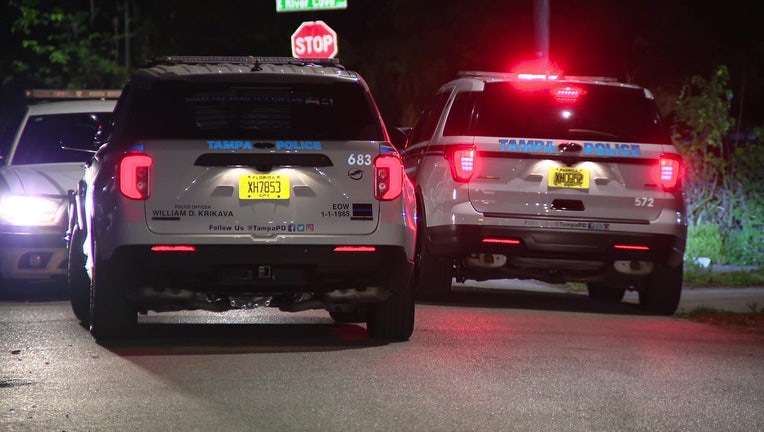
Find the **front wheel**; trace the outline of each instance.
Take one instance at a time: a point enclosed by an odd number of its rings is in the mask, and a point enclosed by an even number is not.
[[[97,260],[94,267],[91,285],[90,304],[90,332],[98,340],[116,339],[130,336],[133,332],[137,323],[137,310],[123,297],[126,275],[120,272],[120,267],[105,260]]]
[[[413,292],[413,277],[411,277],[408,285],[399,291],[392,294],[389,298],[382,302],[369,305],[367,320],[367,329],[370,336],[375,339],[395,341],[407,341],[413,332],[415,313],[415,304]]]
[[[664,315],[672,315],[678,307],[681,295],[683,275],[683,264],[676,267],[670,267],[664,264],[655,265],[653,272],[645,278],[643,285],[639,292],[639,303],[641,308],[650,313]]]
[[[90,294],[90,281],[85,268],[85,257],[82,248],[84,240],[84,234],[80,229],[74,226],[68,249],[68,261],[67,278],[68,292],[72,309],[75,316],[81,323],[88,324],[89,320]]]

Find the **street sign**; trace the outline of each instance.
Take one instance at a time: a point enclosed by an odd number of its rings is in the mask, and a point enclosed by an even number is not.
[[[338,51],[337,40],[337,33],[321,20],[303,22],[291,36],[292,56],[298,58],[332,58],[337,55]]]
[[[312,11],[320,10],[347,9],[347,0],[276,0],[276,12],[283,12]]]

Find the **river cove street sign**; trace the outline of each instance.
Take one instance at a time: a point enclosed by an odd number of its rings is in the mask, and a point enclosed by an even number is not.
[[[341,9],[347,9],[347,0],[276,0],[276,12],[287,12],[310,11],[324,10]]]

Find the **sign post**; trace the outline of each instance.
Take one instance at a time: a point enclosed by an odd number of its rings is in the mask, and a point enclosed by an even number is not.
[[[291,36],[292,56],[298,58],[333,58],[338,54],[337,37],[337,33],[321,20],[303,22]]]

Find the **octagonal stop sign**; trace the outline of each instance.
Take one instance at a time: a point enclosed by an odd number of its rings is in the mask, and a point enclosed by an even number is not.
[[[330,28],[327,24],[319,20],[303,22],[291,36],[292,55],[297,58],[332,58],[338,53],[337,38],[336,32]]]

